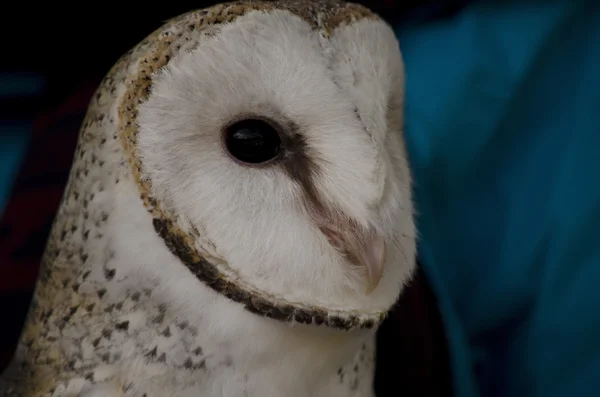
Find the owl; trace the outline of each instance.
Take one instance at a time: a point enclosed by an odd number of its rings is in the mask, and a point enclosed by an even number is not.
[[[47,244],[34,297],[15,357],[0,381],[0,395],[26,397],[106,396],[133,397],[372,397],[376,330],[414,273],[415,242],[410,175],[403,137],[404,66],[395,33],[384,21],[363,6],[332,0],[269,1],[249,0],[216,5],[173,18],[122,57],[104,79],[90,103],[80,134],[69,180]]]

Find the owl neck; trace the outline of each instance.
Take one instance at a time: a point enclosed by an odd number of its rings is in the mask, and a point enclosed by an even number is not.
[[[316,396],[345,395],[370,396],[373,372],[374,330],[343,331],[300,325],[295,326],[256,315],[200,282],[169,250],[153,228],[151,216],[142,205],[135,184],[116,151],[114,157],[91,146],[75,163],[68,188],[51,235],[33,305],[22,340],[19,356],[32,364],[25,371],[30,387],[45,390],[84,379],[87,388],[102,390],[120,385],[133,395],[169,395],[176,389],[182,395],[273,396]],[[105,158],[104,170],[90,167],[91,157]],[[52,381],[35,374],[53,373]]]
[[[115,203],[115,224],[109,227],[114,238],[109,244],[116,254],[114,269],[124,277],[121,287],[116,285],[114,303],[125,302],[123,311],[138,313],[139,319],[134,317],[129,323],[128,334],[139,346],[131,361],[143,359],[156,366],[166,379],[176,379],[183,392],[213,395],[216,387],[226,396],[316,396],[347,395],[370,396],[373,372],[374,330],[358,330],[349,332],[301,325],[292,325],[253,314],[242,305],[225,297],[198,280],[167,247],[152,226],[152,217],[140,204],[133,183],[122,184],[120,198]],[[149,390],[171,387],[170,382],[148,380],[141,387],[153,386]],[[142,297],[139,302],[131,302],[135,293]],[[132,379],[144,379],[142,374],[132,374]]]

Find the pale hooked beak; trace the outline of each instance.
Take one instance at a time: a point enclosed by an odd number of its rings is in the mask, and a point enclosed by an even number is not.
[[[386,259],[386,245],[384,237],[373,229],[365,229],[357,226],[349,221],[342,221],[341,224],[333,225],[321,226],[320,229],[327,237],[332,245],[340,251],[347,257],[349,261],[361,266],[365,271],[367,288],[365,293],[369,294],[376,289],[381,279]]]

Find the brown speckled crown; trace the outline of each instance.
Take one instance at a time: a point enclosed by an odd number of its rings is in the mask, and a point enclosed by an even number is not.
[[[371,328],[379,324],[385,316],[384,312],[358,313],[330,310],[323,308],[294,303],[258,290],[238,279],[232,281],[230,276],[202,257],[196,248],[194,242],[199,233],[194,230],[185,231],[173,215],[163,208],[158,200],[153,197],[151,181],[144,176],[143,165],[136,151],[137,133],[137,107],[147,99],[151,90],[153,74],[173,57],[182,46],[207,33],[206,28],[234,21],[237,17],[252,11],[287,10],[307,21],[316,30],[320,30],[324,36],[329,36],[335,28],[365,18],[378,18],[373,13],[360,5],[327,0],[317,1],[294,0],[290,1],[258,1],[248,0],[222,4],[203,10],[191,12],[174,19],[148,37],[138,48],[149,46],[140,58],[137,71],[127,83],[127,88],[119,107],[119,133],[123,147],[128,155],[132,171],[144,204],[153,217],[154,228],[170,249],[198,279],[219,293],[242,305],[251,312],[281,321],[320,325],[346,330],[358,328]]]

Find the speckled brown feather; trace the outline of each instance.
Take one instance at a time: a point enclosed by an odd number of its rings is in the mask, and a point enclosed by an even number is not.
[[[378,18],[367,9],[359,5],[326,0],[255,1],[249,0],[216,5],[208,9],[188,13],[173,19],[145,39],[122,57],[106,76],[91,102],[81,130],[70,178],[45,251],[36,291],[19,347],[18,358],[9,369],[10,383],[0,383],[2,396],[39,397],[53,395],[59,379],[93,378],[96,374],[87,371],[83,352],[92,350],[90,363],[118,361],[111,351],[101,349],[111,333],[122,331],[125,326],[117,315],[109,317],[111,323],[98,329],[85,327],[90,318],[107,318],[105,313],[135,311],[141,294],[151,295],[151,290],[131,291],[130,300],[116,303],[105,300],[106,285],[88,281],[89,273],[101,271],[107,284],[115,278],[115,269],[110,267],[112,253],[106,252],[104,266],[88,263],[88,250],[95,240],[106,239],[102,229],[110,214],[94,204],[94,197],[101,195],[109,185],[132,179],[137,184],[143,204],[154,218],[154,227],[169,248],[198,279],[229,298],[242,304],[250,311],[279,320],[326,325],[342,329],[371,328],[383,319],[384,313],[362,314],[332,313],[323,308],[307,307],[256,291],[249,286],[232,282],[230,276],[201,256],[192,242],[199,232],[184,227],[153,198],[151,181],[144,177],[143,164],[136,154],[137,108],[150,94],[153,73],[166,64],[181,49],[213,33],[212,29],[254,10],[264,11],[285,9],[301,17],[327,37],[337,27],[364,18]],[[77,335],[77,339],[71,339],[72,348],[58,345],[57,339],[68,334]],[[162,314],[159,308],[154,316],[159,320]]]

